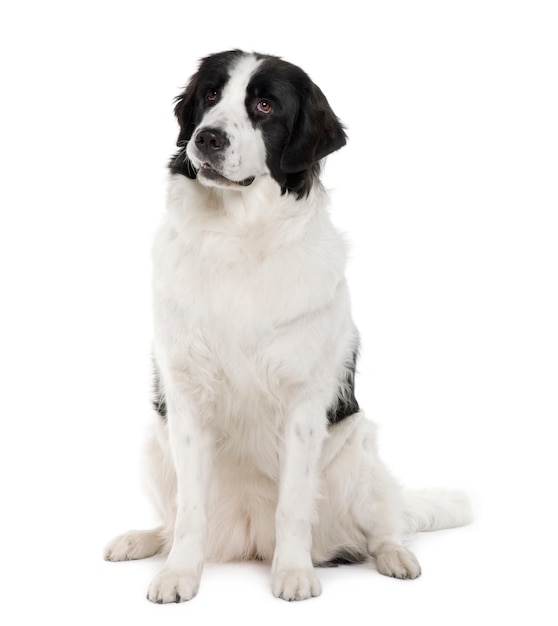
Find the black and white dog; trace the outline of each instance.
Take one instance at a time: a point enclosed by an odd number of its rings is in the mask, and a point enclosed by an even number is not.
[[[197,593],[204,560],[262,559],[271,562],[273,595],[289,600],[310,598],[321,592],[314,566],[338,561],[359,562],[375,557],[379,573],[399,578],[415,578],[421,573],[416,557],[401,543],[407,533],[461,525],[471,520],[467,499],[456,491],[403,492],[377,456],[375,427],[360,411],[353,391],[358,335],[353,322],[345,276],[346,244],[329,219],[326,194],[319,180],[320,160],[346,143],[345,131],[320,90],[300,68],[275,57],[234,50],[205,57],[174,108],[180,125],[179,150],[170,163],[168,211],[154,243],[154,354],[156,365],[156,418],[148,450],[151,493],[161,517],[161,526],[149,531],[132,531],[111,541],[104,556],[111,561],[142,558],[168,552],[166,564],[151,584],[147,598],[157,603],[189,600]]]

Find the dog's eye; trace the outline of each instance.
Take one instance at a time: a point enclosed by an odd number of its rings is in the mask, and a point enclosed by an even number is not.
[[[257,111],[258,111],[265,114],[269,114],[272,110],[272,106],[270,102],[266,100],[260,100],[257,105],[256,107]]]
[[[210,103],[214,103],[216,102],[218,97],[218,93],[216,89],[210,88],[206,93],[206,101]]]

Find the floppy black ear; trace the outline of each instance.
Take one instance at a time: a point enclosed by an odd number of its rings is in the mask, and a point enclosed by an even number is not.
[[[186,152],[186,146],[191,137],[196,126],[195,114],[196,108],[196,95],[197,81],[195,76],[185,89],[183,93],[178,96],[175,101],[176,105],[174,111],[180,126],[180,132],[176,143],[180,149],[176,154],[172,156],[169,162],[169,167],[172,172],[182,174],[192,179],[196,178],[197,174],[196,170],[188,159]]]
[[[197,82],[196,77],[193,77],[185,89],[183,93],[178,96],[175,101],[175,107],[174,111],[180,126],[180,132],[177,141],[177,146],[182,147],[189,141],[196,126],[194,118],[196,106],[196,94]]]
[[[316,84],[311,82],[308,91],[301,97],[300,109],[288,142],[282,154],[280,165],[283,172],[290,174],[300,172],[307,169],[324,157],[344,146],[347,140],[344,128],[332,110],[325,96]]]

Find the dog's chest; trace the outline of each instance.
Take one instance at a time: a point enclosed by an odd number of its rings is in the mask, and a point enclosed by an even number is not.
[[[291,299],[296,297],[292,284],[304,279],[292,275],[289,264],[277,258],[266,257],[256,250],[224,236],[207,235],[186,246],[179,238],[167,237],[161,254],[156,255],[154,268],[155,318],[156,333],[162,347],[173,363],[186,370],[191,381],[198,380],[198,386],[230,387],[236,390],[237,395],[256,389],[268,391],[285,378],[286,371],[296,369],[291,361],[289,333],[283,326],[286,318],[296,316],[295,310],[301,306]]]
[[[343,296],[345,249],[344,243],[325,216],[314,219],[306,229],[295,226],[303,235],[279,246],[277,237],[285,235],[285,222],[297,224],[295,219],[267,227],[239,230],[232,225],[203,219],[182,228],[170,220],[161,227],[154,245],[154,310],[156,358],[181,376],[180,383],[210,418],[215,415],[259,421],[263,415],[271,415],[280,420],[292,399],[310,380],[327,378],[330,373],[318,369],[335,350],[332,345],[344,314]]]

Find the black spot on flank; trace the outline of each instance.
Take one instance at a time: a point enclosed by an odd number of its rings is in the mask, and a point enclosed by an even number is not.
[[[350,565],[363,563],[368,559],[368,555],[362,552],[353,550],[347,548],[345,549],[341,549],[335,554],[328,561],[318,564],[319,567],[336,567],[340,565]]]
[[[339,382],[338,395],[335,402],[329,409],[327,415],[330,426],[335,424],[361,410],[355,396],[355,383],[356,363],[358,356],[358,346],[353,351],[350,359],[346,362],[343,379]]]
[[[154,370],[153,381],[153,398],[152,403],[155,410],[165,422],[167,418],[167,407],[165,399],[164,392],[160,378],[159,371],[154,360],[153,365]]]

